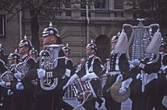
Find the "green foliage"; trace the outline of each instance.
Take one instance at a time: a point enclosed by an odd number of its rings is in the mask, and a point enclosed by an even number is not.
[[[54,19],[55,16],[53,15],[57,14],[61,14],[61,13],[64,8],[62,8],[66,5],[75,4],[81,4],[86,6],[87,5],[92,5],[93,2],[94,4],[98,1],[101,1],[99,0],[86,0],[88,1],[84,0],[1,0],[0,3],[0,10],[5,11],[10,14],[16,15],[15,14],[26,9],[27,10],[36,10],[36,14],[40,16],[38,17],[49,19]]]
[[[156,22],[160,24],[162,28],[163,27],[166,26],[164,22],[167,22],[167,12],[166,14],[167,6],[167,0],[122,0],[126,2],[126,4],[132,6],[132,9],[136,15],[136,18],[144,18],[148,21],[154,22],[154,23]]]

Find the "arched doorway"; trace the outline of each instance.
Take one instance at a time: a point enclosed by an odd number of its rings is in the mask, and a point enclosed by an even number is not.
[[[96,54],[98,54],[96,55],[100,57],[103,64],[106,62],[106,58],[109,58],[110,56],[110,38],[105,35],[101,35],[97,37],[95,41],[95,45],[96,44],[98,49]]]

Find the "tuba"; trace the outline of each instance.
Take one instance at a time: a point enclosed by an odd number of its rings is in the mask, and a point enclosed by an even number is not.
[[[39,55],[40,55],[39,64],[39,68],[46,70],[46,74],[52,73],[54,68],[56,67],[58,63],[58,59],[62,58],[66,58],[64,57],[58,57],[60,49],[64,46],[62,45],[48,45],[46,50],[42,50]],[[40,79],[40,87],[44,90],[52,90],[57,86],[58,82],[58,78],[48,77],[48,75],[46,75],[46,77]]]

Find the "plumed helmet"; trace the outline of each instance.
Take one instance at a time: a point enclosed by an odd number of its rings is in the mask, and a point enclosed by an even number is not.
[[[119,33],[111,38],[111,43],[116,43],[117,42],[120,35],[120,32],[117,32]]]
[[[33,54],[38,55],[38,51],[36,49],[32,48],[29,52],[30,56],[31,55]]]
[[[55,35],[56,37],[60,37],[59,32],[56,27],[55,29],[52,24],[52,22],[50,22],[49,27],[48,27],[44,29],[42,37],[47,37],[49,35]]]
[[[2,48],[2,44],[0,44],[0,52],[3,56],[4,54],[4,49]]]
[[[33,48],[32,42],[31,41],[27,39],[26,35],[25,34],[24,39],[21,40],[19,44],[19,47],[28,46],[30,49]]]
[[[94,44],[93,40],[91,40],[91,43],[87,44],[86,49],[95,49],[93,50],[97,51],[97,47],[95,43]]]
[[[62,48],[64,52],[69,52],[70,54],[70,50],[71,52],[69,45],[68,47],[68,43],[67,42],[66,46],[65,46]]]

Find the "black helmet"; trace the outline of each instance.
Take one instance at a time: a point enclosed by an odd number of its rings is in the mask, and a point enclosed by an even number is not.
[[[33,48],[29,51],[30,56],[32,54],[38,55],[38,51]]]
[[[70,50],[71,52],[69,45],[68,47],[68,43],[67,42],[66,46],[65,46],[62,48],[64,52],[69,52],[70,54]]]
[[[56,37],[60,37],[59,32],[56,27],[55,29],[52,24],[52,22],[50,22],[49,27],[48,27],[44,29],[42,37],[47,37],[49,35],[55,35]]]
[[[2,44],[0,44],[0,52],[3,56],[4,54],[4,49],[2,48]]]
[[[95,43],[94,44],[93,40],[91,40],[91,43],[87,44],[86,49],[95,49],[93,50],[97,51],[97,47]]]
[[[117,32],[119,33],[111,38],[111,43],[116,43],[117,42],[120,35],[120,32]]]
[[[161,47],[167,48],[166,47],[166,42],[162,41],[161,42]]]
[[[20,55],[17,53],[10,53],[8,57],[8,60],[12,59],[16,59],[19,60],[20,59]]]
[[[34,47],[33,46],[30,40],[28,40],[26,36],[25,34],[24,39],[21,40],[19,44],[19,47],[28,46],[30,49]]]

